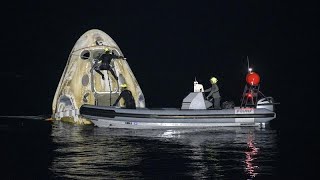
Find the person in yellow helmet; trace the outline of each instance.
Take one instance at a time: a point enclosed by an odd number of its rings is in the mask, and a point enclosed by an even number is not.
[[[210,92],[206,97],[206,99],[212,101],[213,98],[214,101],[214,109],[221,109],[220,105],[220,101],[221,97],[219,92],[219,88],[217,84],[217,80],[218,81],[216,77],[211,77],[210,80],[210,82],[212,86],[209,88],[203,91],[206,92]],[[208,98],[213,97],[210,99]]]
[[[113,105],[114,106],[116,106],[122,97],[124,100],[125,104],[125,108],[132,109],[136,109],[136,106],[134,98],[130,90],[127,89],[127,83],[126,85],[125,83],[120,85],[121,89],[121,92],[119,96]]]
[[[110,71],[113,76],[117,81],[118,79],[118,78],[113,70],[110,65],[112,59],[117,58],[123,58],[122,56],[118,56],[112,53],[112,51],[108,48],[104,48],[105,52],[98,58],[98,62],[100,62],[100,65],[95,65],[94,67],[95,71],[101,75],[103,80],[104,78],[104,74],[99,70],[106,70]]]

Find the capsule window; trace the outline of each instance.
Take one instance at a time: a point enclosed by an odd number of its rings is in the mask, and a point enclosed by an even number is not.
[[[82,84],[83,86],[87,86],[89,82],[89,77],[86,73],[82,78]]]
[[[85,50],[81,52],[80,57],[81,59],[86,60],[90,58],[90,51],[86,50]]]

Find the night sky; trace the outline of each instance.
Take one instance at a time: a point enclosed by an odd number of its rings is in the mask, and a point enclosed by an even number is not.
[[[205,1],[120,1],[79,1],[59,3],[52,1],[30,1],[6,1],[1,4],[1,59],[0,80],[1,106],[0,115],[46,115],[51,114],[52,101],[70,52],[80,36],[90,29],[100,29],[111,36],[123,52],[144,94],[147,107],[180,107],[182,100],[193,88],[194,77],[206,88],[210,86],[209,81],[210,76],[217,76],[222,101],[234,101],[238,106],[245,83],[247,68],[245,57],[248,56],[254,70],[261,75],[261,91],[268,96],[273,96],[276,101],[282,104],[277,106],[277,122],[281,123],[282,130],[288,130],[292,133],[283,133],[281,139],[281,150],[285,177],[294,171],[305,171],[308,175],[319,171],[311,165],[318,164],[319,142],[314,139],[319,136],[318,99],[318,79],[319,41],[319,5],[315,2],[301,1],[282,2],[266,0],[222,1],[209,0]]]
[[[3,33],[1,39],[2,65],[0,78],[3,83],[1,90],[3,100],[1,114],[17,115],[18,114],[29,115],[50,114],[53,97],[71,50],[79,37],[89,29],[99,29],[110,35],[120,47],[143,91],[147,107],[179,107],[183,99],[193,88],[193,81],[195,77],[206,88],[210,86],[209,81],[210,76],[217,76],[222,97],[222,101],[234,101],[238,106],[245,82],[245,77],[247,70],[246,56],[248,56],[253,69],[261,75],[261,90],[265,95],[274,97],[276,101],[283,103],[280,95],[285,89],[283,85],[285,80],[283,75],[279,75],[289,58],[284,54],[297,49],[291,49],[285,45],[286,40],[291,40],[290,35],[296,35],[283,29],[288,24],[293,24],[283,15],[287,13],[287,8],[270,1],[238,1],[234,2],[220,1],[194,1],[190,2],[164,1],[108,1],[98,1],[94,4],[90,2],[78,1],[74,4],[57,4],[39,1],[21,2],[12,2],[4,6],[1,12]],[[296,21],[304,22],[303,18]],[[18,107],[15,111],[12,106]]]

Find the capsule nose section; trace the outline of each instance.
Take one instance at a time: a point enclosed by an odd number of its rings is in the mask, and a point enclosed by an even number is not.
[[[133,94],[137,107],[145,107],[144,97],[140,87],[129,65],[125,59],[113,59],[110,63],[110,70],[103,70],[98,61],[99,57],[105,52],[105,48],[110,49],[115,55],[124,57],[120,49],[114,40],[108,35],[102,31],[97,29],[93,29],[84,33],[76,42],[69,56],[68,61],[57,88],[52,105],[53,116],[56,119],[70,119],[72,121],[81,123],[80,113],[72,113],[75,112],[79,112],[80,107],[84,104],[98,105],[103,106],[109,106],[116,100],[120,93],[119,87],[119,83],[126,83]]]

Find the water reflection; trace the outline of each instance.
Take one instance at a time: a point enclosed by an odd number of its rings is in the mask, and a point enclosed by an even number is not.
[[[248,150],[245,152],[246,156],[245,162],[246,166],[246,171],[250,176],[252,178],[256,177],[258,173],[257,174],[256,169],[260,168],[256,165],[253,164],[255,164],[254,160],[257,159],[254,157],[258,154],[259,148],[255,147],[254,142],[254,137],[252,133],[250,133],[247,139],[248,140],[247,144],[248,146]]]
[[[262,177],[272,176],[278,167],[279,159],[277,159],[279,152],[276,132],[272,130],[263,130],[251,128],[227,128],[205,129],[179,130],[139,130],[117,129],[98,128],[60,123],[55,123],[53,128],[52,135],[54,145],[53,156],[53,161],[49,169],[55,177],[78,179],[85,179],[92,178],[99,179],[114,178],[119,179],[144,178],[146,177],[162,179],[169,178],[215,178],[238,179]]]

